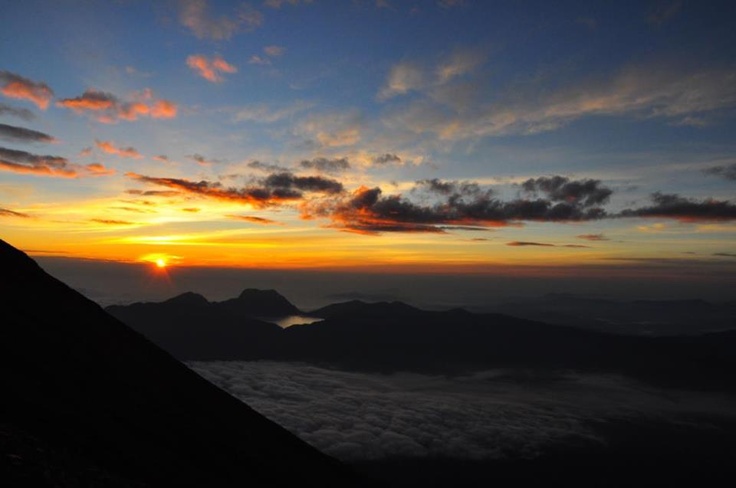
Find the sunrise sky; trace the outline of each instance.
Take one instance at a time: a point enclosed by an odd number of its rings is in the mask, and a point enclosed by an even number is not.
[[[271,0],[246,3],[199,0],[163,1],[23,1],[3,4],[0,25],[0,237],[30,254],[184,266],[441,271],[452,273],[514,272],[532,274],[546,267],[599,275],[654,270],[664,277],[702,279],[736,269],[736,4],[731,1],[556,2],[456,0]]]

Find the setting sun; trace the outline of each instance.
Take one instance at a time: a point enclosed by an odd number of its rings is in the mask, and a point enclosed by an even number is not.
[[[155,262],[156,266],[159,268],[164,268],[168,265],[167,264],[166,260],[162,258],[158,258]]]

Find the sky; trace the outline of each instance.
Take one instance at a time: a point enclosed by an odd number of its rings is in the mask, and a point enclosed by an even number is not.
[[[0,237],[34,256],[113,263],[157,263],[170,269],[190,267],[421,274],[619,278],[729,293],[736,267],[736,35],[734,2],[673,0],[604,2],[583,1],[377,0],[156,1],[28,0],[4,5],[0,29]]]

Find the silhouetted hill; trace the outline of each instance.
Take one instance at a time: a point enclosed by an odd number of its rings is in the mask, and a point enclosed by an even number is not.
[[[701,334],[705,332],[732,329],[736,329],[736,303],[713,303],[703,300],[645,300],[621,301],[597,297],[590,297],[561,293],[553,293],[538,298],[534,298],[505,303],[495,307],[495,311],[515,316],[557,324],[571,325],[614,333],[644,335],[656,335]]]
[[[399,302],[370,303],[352,301],[328,306],[310,313],[326,320],[276,331],[265,340],[256,339],[229,343],[220,352],[207,350],[211,359],[249,359],[255,357],[271,359],[305,361],[356,370],[385,372],[407,370],[444,374],[491,367],[545,369],[563,369],[622,374],[662,385],[695,388],[734,390],[731,376],[736,370],[736,359],[731,352],[736,349],[736,337],[729,333],[711,334],[701,336],[649,337],[617,335],[517,318],[501,314],[477,314],[458,309],[443,311],[424,311]],[[162,311],[153,321],[145,315],[126,314],[125,307],[108,310],[172,351],[186,329],[171,328],[166,334],[153,336],[152,331],[160,331],[150,324],[167,320]],[[177,357],[184,360],[201,358],[202,347],[192,340],[193,351],[185,355],[177,348]],[[197,318],[204,324],[198,330],[206,336],[208,329],[216,330],[214,316]]]
[[[238,317],[282,317],[292,315],[299,315],[304,314],[297,307],[292,304],[284,297],[274,290],[245,289],[237,298],[215,303],[217,307],[226,312]]]
[[[126,306],[111,306],[106,309],[110,314],[137,330],[178,358],[196,360],[225,359],[257,359],[270,356],[282,329],[276,325],[259,320],[246,313],[248,300],[233,299],[225,306],[221,303],[211,303],[199,294],[186,293],[159,303],[136,303]]]
[[[390,316],[395,317],[420,314],[421,310],[401,302],[388,302],[368,303],[358,300],[350,301],[329,305],[308,313],[311,316],[326,318],[334,318],[338,317],[359,315],[365,317],[369,316],[374,317]]]
[[[207,381],[93,303],[43,271],[26,255],[0,240],[0,392],[0,486],[106,486],[117,487],[172,486],[217,487],[234,486],[356,486],[359,481],[346,467],[316,450]],[[166,304],[173,313],[178,306],[190,312],[207,309],[205,302],[189,293]]]

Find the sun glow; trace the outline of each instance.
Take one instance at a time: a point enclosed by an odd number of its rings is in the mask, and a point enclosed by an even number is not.
[[[156,259],[155,263],[158,268],[166,268],[167,264],[167,261],[163,258],[160,258]]]

